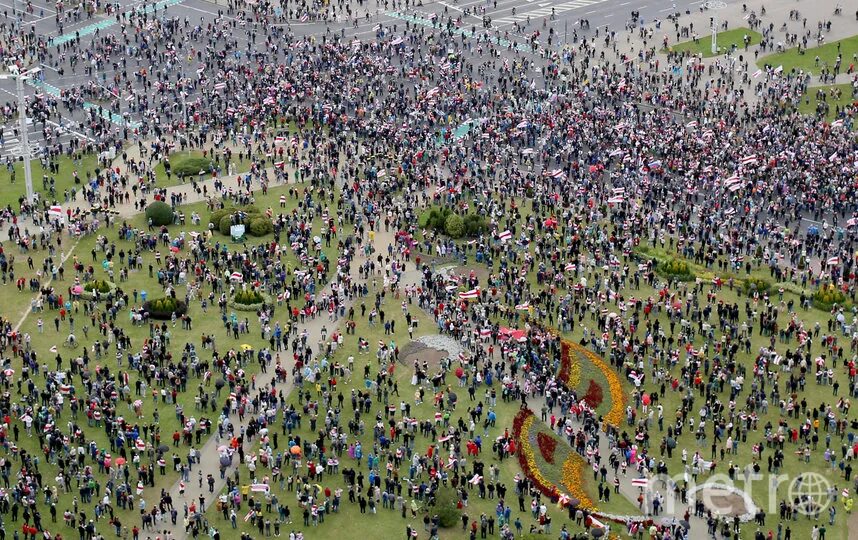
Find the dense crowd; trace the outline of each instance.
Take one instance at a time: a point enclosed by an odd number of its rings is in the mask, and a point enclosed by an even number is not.
[[[33,316],[50,321],[69,347],[85,339],[82,352],[59,350],[53,371],[9,320],[0,342],[8,370],[14,356],[25,368],[2,376],[17,399],[0,404],[15,428],[36,433],[46,461],[57,466],[59,489],[80,491],[64,519],[87,540],[99,534],[93,521],[109,514],[117,532],[148,535],[182,519],[193,536],[208,533],[202,500],[175,509],[171,493],[148,494],[169,466],[189,483],[202,437],[223,437],[221,472],[228,486],[216,505],[235,528],[247,503],[240,478],[225,475],[235,460],[255,479],[257,468],[294,495],[304,525],[320,524],[343,504],[356,504],[362,512],[395,511],[434,537],[441,522],[423,504],[441,498],[498,497],[495,516],[465,517],[462,529],[509,536],[523,528],[518,512],[531,511],[544,532],[569,536],[552,528],[545,499],[524,479],[502,479],[495,465],[471,459],[496,399],[546,404],[542,419],[557,413],[556,431],[599,453],[606,443],[618,476],[620,449],[640,441],[637,474],[669,472],[661,457],[684,431],[692,429],[700,445],[686,461],[689,476],[744,443],[757,446],[758,466],[777,472],[791,449],[845,471],[854,454],[848,398],[858,393],[854,361],[858,338],[854,312],[833,304],[827,328],[804,322],[812,297],[779,289],[747,296],[744,305],[723,303],[720,296],[761,266],[773,281],[811,290],[828,284],[855,301],[855,146],[850,109],[828,122],[794,111],[812,81],[808,74],[779,72],[773,65],[752,73],[747,56],[704,62],[685,54],[660,55],[648,29],[638,30],[644,45],[631,52],[618,33],[581,28],[581,38],[568,47],[541,47],[532,36],[518,46],[510,35],[439,17],[427,25],[367,23],[342,3],[281,9],[262,2],[250,12],[229,11],[199,22],[169,14],[121,15],[123,35],[100,33],[53,46],[48,38],[4,27],[3,47],[8,57],[44,59],[58,70],[100,76],[103,84],[66,87],[59,98],[44,93],[29,106],[36,123],[74,113],[95,143],[50,146],[47,158],[86,151],[99,153],[102,167],[75,192],[52,197],[70,209],[61,221],[46,208],[33,225],[13,225],[0,265],[10,284],[26,274],[44,294]],[[271,385],[256,385],[249,363],[315,387],[354,370],[329,360],[345,336],[332,329],[339,318],[389,325],[392,295],[404,302],[403,315],[429,314],[439,330],[464,344],[465,389],[473,396],[490,386],[490,395],[464,415],[442,383],[452,366],[415,367],[416,402],[433,398],[438,414],[430,420],[412,417],[392,374],[396,345],[375,346],[377,365],[365,365],[366,390],[348,396],[298,391],[298,408]],[[197,189],[212,207],[253,202],[254,191],[294,181],[310,182],[314,190],[288,192],[300,210],[287,215],[272,209],[274,241],[228,250],[212,232],[190,237],[170,229],[142,231],[90,206],[108,209],[133,201],[137,209],[170,191],[155,188],[155,165],[174,148],[209,150],[217,182]],[[625,424],[600,435],[600,421],[556,380],[556,330],[581,334],[581,343],[601,354],[636,388]],[[176,321],[152,321],[137,293],[123,284],[129,273],[148,271],[165,295],[218,313],[233,342],[216,344],[210,335],[184,349],[171,340]],[[58,495],[45,492],[35,455],[16,455],[12,499],[25,508],[24,521],[43,531],[42,512]],[[458,242],[417,225],[418,214],[431,205],[480,214],[488,225],[469,242]],[[637,255],[641,247],[673,253],[709,270],[714,278],[681,283],[657,273],[654,263]],[[292,525],[289,504],[268,491],[252,499],[249,517],[263,536]],[[372,39],[353,39],[332,30],[313,37],[296,37],[283,20],[344,20],[376,25]],[[148,396],[173,407],[185,431],[171,435],[131,415]],[[85,101],[105,98],[103,85],[120,98],[117,114],[141,118],[141,127],[115,130],[99,110],[79,111]],[[229,296],[252,282],[277,302],[247,318],[231,309]],[[89,282],[103,257],[118,286],[104,305],[74,289]],[[65,234],[103,234],[90,261],[63,262]],[[420,255],[482,265],[488,277],[464,277],[454,284]],[[313,344],[299,330],[304,321],[326,316],[332,333]],[[499,347],[500,322],[527,329],[523,345]],[[150,328],[145,343],[132,342],[118,322],[127,309],[133,322]],[[811,500],[784,501],[781,517],[817,512]],[[40,272],[19,262],[32,249],[52,251]],[[199,411],[180,410],[177,393],[199,392]],[[781,424],[758,426],[754,418],[773,408],[786,414]],[[320,485],[323,475],[342,475],[346,492],[330,492]],[[663,411],[657,403],[669,392],[682,394],[680,411]],[[834,399],[810,399],[802,392],[814,385],[833,387]],[[259,333],[266,344],[257,351],[241,350],[239,338]],[[668,522],[653,532],[663,538],[684,538],[684,528]],[[642,502],[642,513],[658,514],[668,490]],[[739,533],[710,515],[708,529],[726,539]],[[140,524],[121,523],[114,508],[137,508]],[[516,450],[505,436],[490,446],[500,460]],[[101,449],[84,434],[103,429],[111,445]],[[140,159],[121,159],[124,140],[136,145]],[[351,442],[365,430],[373,430],[372,449]],[[769,347],[751,350],[754,334],[769,336]],[[296,436],[304,417],[317,439]],[[441,441],[426,452],[414,452],[416,441]],[[170,438],[189,446],[187,457],[170,448]],[[282,264],[284,253],[298,257],[299,270]],[[459,300],[460,289],[477,292],[466,303]],[[264,441],[251,460],[249,440]],[[277,430],[291,456],[278,453]],[[647,413],[641,401],[644,394],[654,399]],[[641,286],[659,294],[638,298]]]

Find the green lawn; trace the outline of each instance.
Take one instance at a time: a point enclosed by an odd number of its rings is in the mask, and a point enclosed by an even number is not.
[[[118,366],[114,348],[97,359],[92,348],[96,339],[107,339],[98,332],[99,323],[84,312],[84,302],[72,304],[70,315],[55,328],[58,311],[33,312],[23,320],[20,331],[31,336],[33,350],[44,363],[55,369],[55,356],[62,356],[62,369],[68,370],[70,361],[88,348],[91,360],[90,368],[99,365],[109,366],[114,374],[129,368],[126,362]],[[260,337],[256,315],[252,312],[237,312],[238,317],[250,319],[251,331],[235,339],[225,330],[216,304],[203,313],[198,300],[190,306],[188,313],[193,319],[193,330],[186,330],[166,324],[171,335],[168,349],[179,359],[186,343],[194,344],[201,360],[210,361],[212,353],[201,348],[201,335],[212,335],[221,353],[246,343],[257,349],[267,345]],[[142,415],[137,419],[131,406],[121,401],[117,405],[119,414],[143,424],[158,426],[162,443],[171,446],[165,455],[169,463],[174,450],[184,461],[188,448],[183,445],[173,450],[171,436],[180,426],[172,404],[153,398],[151,386],[140,397],[134,394],[134,383],[140,376],[137,371],[129,370],[132,399],[143,399]],[[71,252],[81,263],[94,268],[95,279],[109,279],[108,272],[102,268],[104,253],[96,249],[96,235],[89,235],[74,243],[64,236],[62,246],[56,250],[54,257]],[[114,280],[124,291],[147,291],[150,299],[162,296],[162,287],[146,269],[150,263],[155,264],[153,252],[143,250],[144,270],[130,271],[128,281],[119,282],[120,261],[115,259]],[[19,292],[12,281],[0,286],[0,302],[7,307],[3,314],[16,324],[34,296],[26,288]],[[43,250],[24,252],[9,245],[6,256],[14,256],[15,277],[33,278],[48,252]],[[180,208],[186,215],[186,227],[170,226],[171,236],[181,231],[205,231],[209,213],[202,202]],[[185,392],[179,392],[177,399],[188,416],[207,417],[216,422],[218,413],[197,411],[194,407],[194,396],[203,382],[192,373]],[[279,196],[290,187],[273,187],[266,196],[257,193],[256,204],[263,211],[270,206],[276,213],[289,212],[298,206],[299,197],[287,197],[286,208],[279,208]],[[118,312],[116,322],[132,339],[132,352],[138,352],[150,334],[149,326],[134,326],[129,323],[129,313],[127,309]],[[78,494],[73,480],[70,494],[59,493],[57,505],[60,516],[59,524],[51,524],[51,533],[61,533],[66,537],[76,537],[76,531],[62,525],[62,511],[72,508],[72,498]],[[156,473],[155,487],[147,489],[143,496],[152,507],[161,488],[169,488],[179,477],[168,464],[165,475]],[[104,428],[88,427],[85,415],[79,414],[76,421],[83,426],[86,439],[94,441],[100,449],[110,449]],[[274,235],[260,238],[249,237],[244,245],[233,243],[226,237],[215,232],[215,240],[231,250],[240,250],[272,240]],[[57,292],[68,298],[75,275],[70,259],[65,265],[64,280],[51,283]],[[103,229],[99,232],[116,244],[117,251],[130,252],[135,242],[118,237],[116,229]],[[27,436],[22,427],[17,443],[20,448],[36,455],[41,455],[38,438]],[[114,508],[123,525],[139,524],[139,511]],[[56,477],[56,464],[46,463],[43,457],[39,467],[46,479]],[[66,347],[63,343],[70,331],[72,316],[74,320],[74,332],[80,343],[77,348]],[[300,263],[291,251],[282,256],[287,267],[295,268]],[[138,215],[127,222],[132,226],[145,231],[145,217]],[[67,405],[57,423],[63,428],[72,418]],[[322,248],[328,257],[336,258],[336,241]],[[11,365],[17,375],[22,373],[22,358],[14,358]],[[204,221],[199,225],[191,225],[191,213],[198,212]],[[103,491],[108,476],[97,472],[95,476]],[[113,531],[103,519],[98,532]],[[32,376],[39,385],[44,384],[44,373]],[[81,508],[92,518],[92,505],[83,504]],[[252,374],[259,368],[254,362],[244,368]],[[136,484],[137,472],[131,467],[131,484]],[[33,257],[34,271],[27,268],[27,257]],[[285,311],[278,311],[277,319],[285,322]],[[72,381],[77,388],[84,388],[76,376]],[[314,230],[321,226],[321,219],[315,219]],[[186,287],[182,284],[176,291],[183,295]],[[95,462],[88,456],[85,464],[95,466]],[[12,386],[14,400],[20,397]],[[208,394],[214,390],[210,387],[204,389]],[[82,329],[88,326],[88,336]],[[38,322],[44,323],[40,332]],[[141,462],[148,465],[148,457]],[[302,185],[291,185],[299,190]]]
[[[838,106],[841,110],[846,106],[853,106],[857,99],[852,97],[852,92],[853,88],[851,84],[841,84],[839,85],[809,87],[798,107],[798,109],[801,113],[814,116],[822,115],[826,121],[831,121],[837,118]],[[825,92],[827,99],[818,99],[818,93],[820,90]],[[832,92],[833,89],[837,89],[840,93],[840,97],[833,97]],[[823,110],[818,109],[820,104],[823,104]]]
[[[398,512],[378,507],[378,514],[361,515],[356,505],[343,502],[341,513],[327,517],[325,523],[315,527],[304,527],[294,495],[277,487],[273,491],[292,510],[293,524],[284,525],[284,537],[291,529],[308,531],[307,538],[338,539],[351,534],[342,532],[357,527],[369,529],[379,538],[393,538],[404,533],[406,525],[412,524],[422,531],[422,512],[415,518],[401,518]],[[346,335],[343,345],[331,360],[343,362],[352,354],[355,358],[355,371],[351,381],[340,381],[339,389],[345,396],[342,424],[353,417],[348,397],[352,389],[364,388],[363,370],[367,366],[372,377],[380,366],[373,353],[378,340],[393,341],[401,348],[408,342],[400,301],[387,294],[381,307],[398,322],[394,336],[384,335],[382,325],[371,326],[358,313],[356,335]],[[248,343],[255,348],[263,346],[254,314],[246,313],[254,330],[236,340],[225,332],[216,306],[204,313],[196,301],[188,311],[194,320],[194,329],[189,331],[168,326],[171,336],[170,351],[177,357],[185,343],[194,343],[202,357],[208,361],[211,352],[200,349],[200,337],[204,334],[214,335],[220,352]],[[71,358],[82,354],[82,348],[72,350],[59,345],[69,331],[69,320],[61,322],[59,331],[54,326],[57,311],[32,314],[24,321],[21,330],[32,336],[32,346],[38,355],[39,362],[54,367],[54,356],[51,347],[57,345],[66,369]],[[520,471],[515,459],[497,461],[491,452],[491,441],[511,425],[518,403],[505,403],[498,396],[496,408],[498,423],[484,434],[484,450],[480,457],[488,465],[498,464],[502,481],[509,490],[507,498],[513,509],[513,519],[521,517],[526,532],[534,522],[528,512],[518,513],[512,478]],[[786,460],[782,472],[793,478],[809,469],[820,473],[840,490],[848,485],[838,470],[827,467],[822,457],[826,432],[821,432],[820,448],[814,451],[809,465],[799,461],[795,455],[796,446],[788,442],[785,448]],[[736,455],[717,456],[718,472],[725,473],[730,461],[743,465],[752,462],[751,445],[764,441],[763,427],[767,421],[775,425],[784,419],[774,401],[766,414],[761,414],[758,431],[749,432],[747,441],[740,443]],[[664,459],[673,474],[681,472],[680,452],[684,447],[692,454],[699,449],[707,460],[712,442],[709,438],[698,443],[687,430],[680,438],[672,458],[661,456],[658,446],[663,435],[654,424],[650,427],[651,441],[650,451],[659,459]],[[390,396],[389,403],[396,404],[402,399],[411,403],[414,416],[425,419],[434,413],[431,396],[421,405],[414,404],[414,388],[410,385],[411,363],[399,363],[394,373],[400,396]],[[179,426],[171,405],[152,399],[150,388],[144,397],[141,423],[154,424],[154,412],[158,410],[160,431],[165,442]],[[829,317],[824,310],[795,308],[792,314],[777,299],[777,284],[773,284],[770,293],[779,307],[778,323],[785,326],[793,316],[810,328],[818,322],[825,330]],[[146,290],[151,297],[160,296],[161,287],[153,277],[149,277],[146,267],[155,260],[152,252],[144,251],[144,270],[131,272],[128,281],[117,283],[125,290]],[[100,279],[108,277],[101,265],[104,254],[95,250],[95,235],[81,239],[73,253],[83,265],[95,267],[94,277]],[[18,292],[12,283],[0,286],[0,302],[10,308],[3,313],[15,323],[32,296],[28,291]],[[187,226],[169,228],[174,236],[179,230],[204,232],[209,213],[202,203],[181,208],[186,216]],[[537,262],[550,265],[549,257],[563,249],[573,236],[592,224],[575,231],[562,225],[557,236],[537,255],[530,249]],[[75,331],[83,346],[91,347],[99,336],[95,326],[79,305],[77,313],[74,306]],[[277,213],[290,211],[298,205],[299,198],[293,194],[288,200],[286,209],[279,209],[279,197],[288,187],[273,187],[266,196],[257,193],[255,204],[263,211],[270,206]],[[837,401],[830,386],[818,386],[811,376],[802,394],[812,407]],[[729,272],[687,261],[692,272],[707,284],[715,274],[726,280],[730,275],[738,280],[748,277],[745,270]],[[117,322],[131,337],[133,350],[137,351],[149,334],[149,327],[132,327],[128,322],[128,311],[119,311]],[[16,256],[16,276],[33,277],[36,271],[27,270],[26,257],[32,256],[37,269],[45,255],[44,251],[21,253],[14,247],[5,251]],[[757,350],[769,344],[769,337],[760,335],[755,326],[751,335],[751,353],[739,352],[739,366],[749,371]],[[669,386],[659,401],[665,408],[666,428],[682,403],[683,389],[673,391]],[[466,511],[471,519],[479,519],[480,513],[493,514],[497,500],[481,499],[471,490],[470,503]],[[717,293],[717,300],[742,306],[753,303],[738,286],[731,288],[726,286]],[[660,258],[683,258],[667,244],[654,246],[644,241],[636,253]],[[193,394],[202,382],[193,376],[188,382],[188,391],[177,396],[187,414],[199,417],[205,413],[194,411]],[[685,298],[694,295],[700,306],[707,305],[708,285],[696,293],[689,284],[672,284],[669,289]],[[372,415],[365,417],[368,430],[357,438],[364,444],[364,457],[371,451],[373,444],[372,426],[374,414],[383,406],[373,398]],[[550,538],[557,536],[562,525],[567,524],[572,532],[580,532],[581,528],[571,523],[553,504],[548,509],[554,521]],[[457,382],[449,376],[447,382],[461,397],[452,417],[454,421],[473,405],[464,389],[456,389]],[[832,540],[846,539],[845,514],[839,502],[836,525],[829,528],[827,539]],[[156,487],[144,495],[151,506],[159,489],[171,485],[178,476],[168,468],[167,475],[157,475]],[[422,322],[416,335],[435,332],[431,316],[411,304],[407,309]],[[627,284],[622,294],[641,298],[658,297],[658,289],[641,282],[640,289]],[[574,329],[565,336],[578,342],[583,336],[582,326],[596,328],[597,321],[583,312]],[[86,420],[80,415],[78,421],[83,423],[87,439],[95,441],[99,448],[108,448],[104,430],[86,426]],[[208,520],[220,529],[224,539],[236,533],[214,508],[207,513]],[[813,521],[803,517],[791,524],[795,538],[809,538]],[[756,504],[770,509],[769,486],[757,484],[753,494]],[[102,233],[121,250],[133,250],[134,242],[118,238],[116,230],[102,229]],[[23,429],[17,445],[30,452],[41,456],[36,437],[28,438]],[[523,327],[522,312],[513,310],[510,317],[494,316],[500,323]],[[128,368],[109,356],[91,360],[92,364],[108,365],[114,372]],[[65,280],[53,284],[59,292],[67,291],[73,282],[74,272],[67,262]],[[536,292],[547,287],[537,283],[535,272],[530,272],[521,287]],[[123,523],[129,526],[139,521],[137,510],[117,511]],[[658,320],[665,332],[670,326],[670,321],[662,309],[649,315],[648,322]],[[592,267],[582,270],[590,284],[605,277],[601,268]],[[784,302],[797,299],[800,283],[786,283]],[[355,467],[367,474],[366,459],[361,462],[343,457],[340,468]],[[72,505],[73,492],[61,494],[57,506],[60,513]],[[302,427],[294,431],[305,439],[314,439],[305,413]],[[72,539],[76,531],[53,523],[50,531]],[[243,245],[236,244],[215,232],[215,239],[230,250],[245,249]],[[344,486],[342,476],[326,476],[323,486],[333,488]],[[45,478],[54,478],[57,467],[42,460],[40,469]],[[629,511],[629,502],[614,499],[606,511]],[[533,213],[532,201],[517,200],[519,211],[524,217]],[[370,342],[370,353],[361,355],[357,352],[357,335]],[[752,277],[769,279],[767,269],[753,261]],[[418,435],[415,444],[415,452],[425,452],[432,440]],[[239,518],[239,531],[256,534],[242,519],[248,507],[243,503]],[[539,302],[560,298],[567,293],[568,280],[554,294],[546,295]],[[441,533],[444,540],[465,536],[458,527]],[[127,221],[131,226],[145,230],[145,220],[141,215]],[[635,268],[638,261],[617,251],[621,262]],[[839,368],[835,374],[841,385],[841,395],[845,394],[846,376]],[[248,238],[247,247],[272,240],[271,236],[264,238]],[[777,528],[777,516],[769,514],[765,530]],[[681,364],[672,367],[666,366],[670,377],[680,377]],[[756,525],[743,525],[742,537],[752,537]],[[19,375],[22,371],[22,358],[14,357],[11,365]],[[134,414],[128,405],[120,402],[117,406],[127,418]],[[698,333],[690,338],[695,347],[701,346],[706,339]],[[202,224],[190,225],[190,215],[196,211],[202,218]],[[287,399],[289,403],[301,408],[297,393],[293,392]],[[784,486],[773,498],[775,504],[788,495]],[[720,340],[722,333],[717,327],[717,315],[709,320],[715,324],[715,341]],[[495,273],[500,269],[497,258],[491,266],[487,265],[485,271]],[[240,467],[241,481],[244,485],[249,479],[247,468]],[[287,265],[298,265],[297,259],[290,253],[285,256]],[[796,347],[794,338],[792,344],[777,343],[778,351]],[[315,387],[305,388],[314,399],[322,400]],[[717,394],[723,404],[729,400],[729,389]],[[366,302],[370,304],[378,291],[369,284],[370,290]],[[324,251],[328,257],[336,257],[335,243]],[[823,353],[818,339],[812,350],[812,356]],[[471,266],[477,266],[472,247],[467,256]],[[70,242],[65,237],[60,251],[68,253]],[[702,399],[695,393],[694,413],[699,409]],[[841,441],[836,435],[831,442],[831,448],[838,449]],[[486,400],[484,386],[477,392],[477,399]],[[64,425],[70,418],[67,409],[58,425]],[[645,332],[641,323],[634,336],[642,338]],[[96,473],[99,482],[104,486],[107,475]],[[91,326],[88,338],[81,331],[83,325]],[[537,221],[543,220],[552,209],[544,209]],[[44,330],[40,334],[37,323],[39,318],[43,318]],[[176,451],[184,458],[188,449],[183,446]],[[280,449],[285,448],[287,437],[280,436]],[[505,228],[513,212],[509,211],[503,221]],[[104,533],[108,526],[102,521],[98,531]],[[502,251],[509,253],[520,248],[508,246]],[[130,374],[132,384],[139,376],[133,370]],[[632,386],[626,381],[624,388],[630,395]],[[407,477],[407,466],[400,469],[400,475]],[[13,400],[21,397],[13,386]],[[588,483],[585,489],[592,494],[594,486]],[[762,465],[765,473],[765,459],[770,451],[766,449]],[[480,198],[481,194],[467,193],[463,195]],[[81,505],[90,514],[92,505]],[[330,209],[337,208],[335,200],[330,203]],[[744,401],[748,382],[740,398]],[[647,389],[658,391],[651,382]],[[41,384],[43,375],[34,375]],[[94,463],[88,456],[85,464]],[[317,218],[314,228],[321,225]],[[278,310],[275,319],[283,315]],[[798,420],[789,420],[791,426]]]
[[[317,526],[303,527],[302,509],[297,505],[294,494],[274,483],[271,493],[290,509],[293,523],[283,525],[283,537],[291,530],[303,530],[307,538],[332,539],[342,538],[342,527],[369,526],[377,538],[395,538],[403,534],[409,524],[422,530],[422,518],[426,511],[422,503],[415,519],[408,511],[404,520],[398,510],[378,507],[377,514],[361,514],[357,505],[347,501],[347,488],[342,475],[326,475],[320,485],[333,491],[338,488],[345,490],[340,512],[326,516],[325,521]],[[349,356],[355,357],[355,371],[350,382],[340,381],[336,391],[345,395],[343,417],[353,417],[348,397],[352,390],[365,391],[362,374],[367,365],[372,379],[380,368],[373,352],[378,341],[393,342],[401,348],[409,341],[398,301],[388,298],[380,308],[399,321],[394,335],[385,335],[381,325],[369,326],[366,319],[356,314],[356,335],[346,335],[344,344],[330,360],[345,364]],[[499,466],[501,482],[508,488],[506,501],[513,509],[512,519],[521,518],[525,532],[533,525],[538,525],[528,512],[518,512],[513,477],[521,471],[515,459],[498,460],[491,452],[491,442],[511,426],[511,422],[518,409],[518,402],[505,402],[498,397],[494,410],[499,418],[496,426],[487,429],[477,428],[476,433],[482,436],[483,450],[479,458],[488,469],[492,464]],[[433,406],[430,391],[422,404],[416,406],[414,397],[416,387],[411,385],[412,364],[400,361],[396,365],[394,378],[400,395],[391,395],[389,403],[396,405],[402,400],[412,404],[412,416],[419,419],[431,418],[438,409]],[[360,460],[350,458],[344,453],[340,458],[340,470],[352,467],[368,476],[366,457],[373,447],[373,435],[368,422],[364,435],[349,435],[349,443],[361,441],[365,456]],[[239,532],[258,533],[257,529],[241,519],[248,509],[244,503],[239,513],[238,530],[233,532],[229,521],[213,506],[206,514],[209,523],[219,529],[222,535]],[[487,387],[481,386],[477,393],[477,401],[471,402],[464,388],[456,390],[458,383],[451,373],[444,380],[461,397],[452,414],[454,420],[462,416],[467,419],[466,411],[479,402],[488,405],[486,397]],[[468,507],[464,510],[471,520],[478,520],[481,514],[494,515],[498,499],[480,499],[476,489],[470,489]],[[573,523],[554,505],[548,505],[553,521],[552,534],[557,533],[565,523],[571,531],[580,532],[581,528]],[[301,428],[291,430],[292,436],[299,436],[306,440],[313,440],[315,434],[310,429],[308,418],[304,415]],[[629,501],[620,501],[620,496],[615,496],[608,511],[623,512],[635,509]],[[414,447],[414,453],[425,453],[434,441],[418,435]],[[441,538],[463,538],[460,525],[441,531]],[[357,343],[358,336],[371,343],[370,353],[360,354]],[[302,406],[296,391],[292,391],[287,401],[299,410]],[[251,482],[247,467],[240,468],[240,486]],[[409,309],[414,316],[428,321],[428,315],[413,304]],[[420,330],[414,337],[434,332],[433,324],[421,324]],[[315,399],[320,399],[313,385],[306,383],[303,389]],[[273,453],[283,452],[289,436],[279,435],[280,445]],[[382,404],[373,398],[373,414],[383,409]],[[257,468],[257,477],[270,475],[270,470]],[[401,478],[408,478],[407,464],[400,469]],[[273,522],[277,519],[275,511],[264,515]],[[279,432],[281,415],[271,429]],[[425,471],[415,482],[428,479]],[[402,493],[408,502],[407,483]],[[261,446],[257,440],[253,450],[260,451]],[[371,298],[377,290],[371,288],[369,292]],[[529,509],[530,497],[525,502]],[[299,474],[305,474],[305,466]]]
[[[98,166],[96,156],[89,154],[76,154],[71,157],[64,155],[57,160],[59,167],[59,174],[51,174],[48,169],[44,168],[41,160],[31,160],[31,166],[34,191],[41,194],[42,200],[51,201],[50,188],[50,179],[54,178],[55,199],[62,203],[64,199],[64,192],[74,190],[79,192],[87,180],[88,175],[94,174]],[[15,179],[12,183],[12,174],[5,162],[0,168],[0,206],[10,205],[17,211],[19,207],[19,198],[26,195],[24,168],[23,160],[19,160],[14,163]],[[73,173],[77,171],[79,182],[75,182]],[[44,178],[47,174],[47,184]]]
[[[714,55],[711,50],[711,33],[707,33],[702,35],[697,39],[676,44],[668,47],[668,50],[674,52],[682,52],[686,51],[706,57],[711,57],[723,54],[734,47],[740,50],[745,49],[744,38],[746,35],[750,37],[749,47],[758,44],[761,40],[761,34],[748,28],[741,27],[717,33],[717,40],[718,52]]]
[[[757,62],[757,66],[770,65],[774,67],[782,65],[785,73],[789,73],[793,70],[803,70],[817,75],[825,66],[832,70],[835,65],[838,54],[842,56],[840,72],[845,72],[851,63],[857,63],[855,57],[858,52],[858,35],[851,37],[812,48],[800,53],[798,48],[790,49],[781,53],[776,53],[760,58]]]

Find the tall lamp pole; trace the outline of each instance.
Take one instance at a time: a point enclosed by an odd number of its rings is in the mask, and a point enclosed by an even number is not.
[[[711,30],[712,34],[711,53],[716,56],[718,50],[717,41],[718,24],[717,11],[726,8],[726,3],[721,0],[709,0],[703,3],[703,7],[711,12]]]
[[[26,112],[26,106],[24,88],[24,82],[39,72],[40,68],[34,68],[21,72],[17,66],[11,66],[9,69],[9,74],[0,75],[0,80],[15,79],[16,81],[18,108],[19,129],[21,133],[21,153],[23,160],[27,199],[28,203],[33,203],[35,194],[33,186],[29,141]]]

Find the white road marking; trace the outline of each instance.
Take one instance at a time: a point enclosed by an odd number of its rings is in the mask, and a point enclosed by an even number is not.
[[[541,8],[523,13],[501,17],[492,17],[496,26],[502,26],[525,20],[529,17],[533,18],[546,16],[552,13],[552,9],[545,8]],[[571,0],[563,3],[553,6],[554,13],[557,15],[580,8],[602,3],[608,0]]]
[[[445,7],[459,12],[463,12],[463,9],[460,8],[456,6],[451,5],[445,2],[439,2],[439,4]]]

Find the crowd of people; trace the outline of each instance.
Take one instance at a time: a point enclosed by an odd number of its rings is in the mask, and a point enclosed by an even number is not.
[[[731,476],[783,469],[793,451],[815,467],[842,472],[829,501],[782,495],[779,524],[759,520],[755,535],[790,540],[790,518],[826,512],[829,525],[842,524],[839,508],[851,511],[851,463],[855,451],[850,399],[857,394],[855,292],[855,144],[851,106],[837,111],[833,122],[796,111],[814,79],[765,65],[756,72],[747,53],[705,61],[685,53],[661,53],[648,25],[627,34],[581,25],[572,44],[559,48],[552,29],[543,48],[533,26],[523,36],[469,25],[448,15],[425,22],[366,20],[364,9],[340,2],[281,8],[263,2],[247,12],[232,6],[199,21],[164,11],[117,14],[123,33],[100,32],[54,46],[49,38],[3,26],[3,53],[16,61],[36,57],[61,71],[100,79],[30,101],[36,124],[73,115],[91,140],[72,144],[48,141],[45,165],[63,155],[96,153],[101,166],[72,193],[49,192],[42,206],[5,209],[12,223],[0,263],[5,283],[32,277],[48,305],[34,304],[38,334],[50,319],[63,342],[52,370],[32,336],[7,318],[0,341],[8,393],[0,407],[7,416],[6,507],[14,523],[21,506],[26,534],[57,538],[41,514],[59,512],[83,540],[109,534],[98,523],[107,515],[118,536],[156,536],[177,526],[195,537],[249,522],[260,535],[297,534],[352,504],[362,513],[396,512],[409,536],[437,536],[446,502],[460,506],[463,531],[511,538],[526,527],[568,539],[589,516],[570,506],[567,523],[552,525],[554,503],[523,477],[505,477],[495,462],[517,451],[508,432],[490,446],[486,435],[512,419],[495,417],[495,398],[527,404],[586,455],[611,459],[611,482],[629,465],[643,478],[658,473],[693,475],[752,444],[754,458],[724,466]],[[155,196],[176,206],[188,200],[156,186],[155,167],[175,149],[206,151],[216,180],[194,179],[194,196],[211,207],[253,204],[255,193],[282,186],[281,208],[270,208],[272,239],[235,249],[213,231],[192,236],[172,227],[139,231],[107,209],[145,207]],[[439,367],[415,366],[416,394],[409,400],[395,375],[399,348],[384,337],[372,359],[353,366],[336,351],[394,319],[391,297],[406,319],[430,317],[438,331],[460,342],[468,353]],[[580,403],[583,397],[557,380],[558,331],[605,357],[622,374],[630,399],[625,425],[609,427]],[[196,318],[219,317],[223,333],[203,335],[198,347],[177,344],[175,324],[192,325],[183,314],[155,322],[128,279],[146,270],[165,296],[184,300]],[[205,438],[218,437],[222,492],[197,500],[176,501],[169,489],[154,489],[160,475],[189,484]],[[418,223],[430,206],[480,216],[480,226],[464,241]],[[141,417],[147,397],[174,410],[181,429],[171,436]],[[253,284],[273,301],[247,318],[235,312],[229,297]],[[677,519],[627,527],[627,532],[667,539],[688,535]],[[103,85],[116,97],[115,111],[141,126],[118,128],[84,101],[106,98]],[[711,535],[739,537],[739,525],[692,507],[677,517],[701,516]],[[640,501],[641,516],[656,515],[682,484],[657,489]],[[297,36],[284,20],[350,22],[314,36]],[[91,257],[70,253],[64,235],[101,234]],[[99,272],[117,283],[104,302],[79,290]],[[449,386],[458,365],[470,396],[486,395],[465,412]],[[434,259],[482,269],[451,286]],[[698,270],[697,278],[685,282],[658,270],[673,257]],[[337,394],[332,380],[357,370],[368,385]],[[521,345],[499,347],[501,322],[525,330]],[[21,430],[37,435],[44,458],[17,449]],[[326,316],[331,328],[314,344],[301,326]],[[469,516],[468,497],[496,499],[494,511]],[[140,342],[124,331],[121,316],[127,309],[132,323],[150,331]],[[72,508],[56,508],[61,493],[78,490]],[[411,413],[429,398],[436,412],[428,419]],[[46,487],[39,466],[56,469],[56,487]],[[351,23],[372,29],[370,39],[351,38]],[[627,464],[620,452],[634,441],[641,453]],[[20,261],[47,250],[41,270]],[[110,445],[102,448],[85,434],[102,430]],[[330,477],[342,477],[342,489],[325,486]],[[67,208],[59,220],[50,199]],[[297,386],[288,397],[287,372]],[[116,509],[135,510],[134,522]],[[194,412],[182,407],[193,393]],[[675,30],[689,35],[680,17]]]

